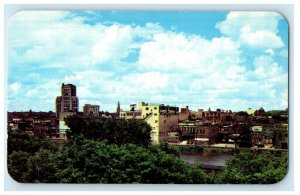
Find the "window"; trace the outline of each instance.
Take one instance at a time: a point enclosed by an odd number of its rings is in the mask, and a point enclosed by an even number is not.
[[[149,108],[147,107],[144,109],[149,110]]]
[[[159,122],[157,121],[159,120],[155,120],[155,123]]]
[[[154,113],[154,116],[157,116],[157,113]]]
[[[154,107],[154,110],[157,110],[157,107]]]

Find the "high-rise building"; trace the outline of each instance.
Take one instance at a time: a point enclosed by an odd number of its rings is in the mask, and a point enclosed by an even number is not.
[[[60,113],[67,112],[78,112],[78,107],[79,103],[78,99],[76,95],[76,86],[71,84],[66,84],[62,83],[61,90],[61,96],[58,96],[56,99],[56,112],[58,119],[60,114]]]
[[[61,90],[61,96],[57,96],[56,101],[56,114],[58,121],[58,126],[60,138],[66,139],[66,132],[69,128],[65,123],[64,118],[68,116],[72,115],[78,112],[79,101],[77,96],[76,95],[76,86],[71,84],[66,84],[62,83]]]

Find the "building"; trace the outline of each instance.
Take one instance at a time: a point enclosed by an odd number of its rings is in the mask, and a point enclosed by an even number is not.
[[[230,125],[220,125],[219,128],[218,137],[217,142],[224,143],[234,143],[233,135],[237,133],[237,129],[238,125],[234,124]]]
[[[208,123],[203,123],[205,124],[201,124],[199,128],[196,130],[195,135],[195,139],[194,144],[197,145],[205,145],[203,146],[211,145],[216,143],[217,137],[219,131],[219,127],[216,125],[215,125]]]
[[[61,90],[61,96],[57,96],[56,101],[56,114],[58,121],[59,137],[65,139],[66,137],[66,132],[69,128],[68,127],[65,123],[64,118],[71,115],[76,114],[78,111],[79,101],[77,96],[76,95],[76,86],[71,84],[66,84],[62,83]]]
[[[83,108],[83,114],[86,116],[99,116],[99,114],[100,106],[98,105],[85,104]]]
[[[265,110],[261,107],[260,109],[255,111],[254,114],[254,116],[264,116],[265,114]]]
[[[274,133],[274,143],[273,143],[276,148],[284,149],[288,149],[288,124],[277,124],[276,126],[275,124]]]
[[[65,112],[78,112],[79,101],[76,95],[76,86],[71,84],[66,84],[62,83],[61,90],[61,96],[57,96],[56,101],[56,110],[57,118],[59,118],[60,113]]]
[[[124,110],[119,111],[120,115],[119,113],[119,118],[122,119],[127,119],[125,120],[132,119],[143,119],[141,110],[137,110],[135,109],[136,105],[137,104],[130,104],[130,110],[128,111],[122,111]]]
[[[179,121],[178,125],[179,131],[181,135],[180,136],[181,141],[183,140],[187,140],[187,143],[204,146],[210,145],[216,143],[217,137],[219,131],[219,127],[217,125],[213,125],[209,123],[203,123],[203,121],[197,120],[186,120],[182,121]]]
[[[256,146],[264,146],[264,139],[263,130],[263,126],[252,126],[251,129],[252,132],[251,133],[252,144]]]
[[[178,125],[179,113],[179,108],[175,106],[171,106],[162,104],[152,104],[141,102],[139,103],[138,104],[138,109],[141,113],[141,117],[151,126],[151,137],[152,143],[157,144],[161,143],[162,142],[167,142],[169,137],[175,134],[176,134]]]
[[[127,119],[125,120],[132,119],[142,119],[142,112],[140,111],[121,111],[120,114],[120,119]]]
[[[178,128],[181,142],[182,140],[186,140],[189,142],[187,143],[192,143],[194,140],[196,136],[196,133],[199,129],[200,131],[200,126],[203,122],[202,121],[190,120],[180,120],[178,124]]]
[[[203,114],[202,115],[201,119],[206,123],[216,124],[223,123],[227,123],[229,124],[233,122],[234,113],[230,110],[226,110],[226,111],[220,109],[216,109],[216,111],[212,111],[209,107],[208,111],[204,111],[202,110],[198,111]]]
[[[191,115],[191,111],[190,111],[188,106],[184,107],[186,108],[180,108],[179,118],[180,122],[182,120],[187,120]]]
[[[11,130],[20,130],[24,132],[31,133],[37,135],[41,135],[45,136],[49,138],[55,138],[57,135],[57,133],[56,116],[54,112],[34,112],[31,111],[27,112],[8,112],[8,128]]]

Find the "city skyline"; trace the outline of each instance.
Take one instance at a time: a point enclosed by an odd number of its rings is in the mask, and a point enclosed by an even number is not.
[[[288,25],[282,16],[274,12],[187,12],[103,11],[24,11],[16,14],[10,20],[8,32],[8,111],[30,110],[43,111],[55,110],[55,98],[60,95],[60,83],[68,83],[76,85],[80,112],[84,104],[98,104],[103,111],[115,111],[118,100],[122,109],[129,109],[129,104],[143,101],[173,105],[180,107],[188,106],[193,110],[200,108],[214,110],[218,108],[236,111],[245,110],[250,107],[256,109],[262,107],[267,110],[288,108]]]

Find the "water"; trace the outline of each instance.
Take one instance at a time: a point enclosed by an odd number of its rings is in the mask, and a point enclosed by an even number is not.
[[[233,156],[232,154],[224,153],[219,153],[201,152],[181,152],[180,155],[181,159],[191,164],[201,163],[203,165],[210,166],[214,166],[221,167],[225,166],[225,161],[229,159]]]

